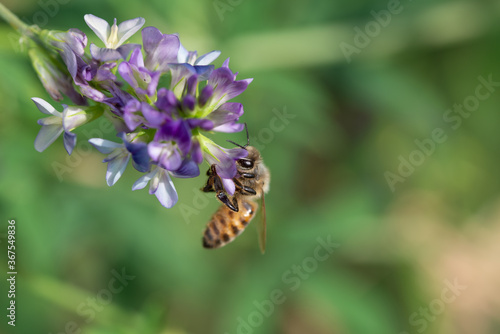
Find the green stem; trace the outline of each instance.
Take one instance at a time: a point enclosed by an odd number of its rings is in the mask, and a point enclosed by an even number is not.
[[[23,22],[13,13],[8,9],[0,2],[0,17],[4,19],[8,23],[17,31],[21,34],[28,37],[32,39],[36,39],[38,35],[35,28],[29,26]]]

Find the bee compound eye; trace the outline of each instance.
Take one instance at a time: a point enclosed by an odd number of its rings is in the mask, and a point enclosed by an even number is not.
[[[244,159],[240,159],[239,162],[242,167],[247,168],[253,168],[254,164],[252,160]]]

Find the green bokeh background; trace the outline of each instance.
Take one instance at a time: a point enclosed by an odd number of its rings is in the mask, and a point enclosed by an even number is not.
[[[481,76],[500,82],[500,1],[430,0],[401,1],[402,10],[347,62],[339,46],[344,42],[354,45],[355,27],[362,29],[373,19],[371,12],[387,9],[388,1],[355,0],[273,1],[220,1],[227,9],[220,17],[212,1],[153,0],[133,1],[1,1],[28,23],[38,23],[49,29],[81,28],[94,43],[98,40],[84,23],[83,15],[90,12],[109,21],[116,17],[120,21],[139,16],[166,33],[178,32],[185,47],[203,53],[216,49],[223,51],[216,65],[231,56],[231,67],[242,78],[254,77],[254,81],[237,100],[245,105],[245,121],[272,174],[271,190],[266,198],[268,222],[267,254],[260,255],[253,225],[231,245],[211,252],[201,248],[201,234],[208,219],[218,206],[217,200],[199,194],[204,177],[174,181],[181,200],[173,209],[166,210],[146,190],[131,192],[131,185],[140,175],[129,167],[123,178],[111,189],[104,184],[105,169],[100,152],[87,150],[85,132],[100,128],[97,122],[76,131],[80,141],[73,157],[68,159],[60,139],[40,154],[32,146],[39,128],[35,120],[42,117],[29,98],[35,96],[50,100],[31,67],[28,56],[17,49],[8,26],[0,22],[0,264],[6,269],[7,219],[16,219],[17,283],[17,327],[6,325],[7,280],[0,280],[1,316],[0,333],[110,333],[215,334],[234,333],[309,334],[500,333],[500,179],[498,175],[500,160],[500,95],[497,89],[454,129],[443,118],[448,109],[474,95]],[[406,161],[418,149],[414,140],[428,140],[435,129],[441,127],[447,137],[392,192],[384,173],[397,173],[401,155]],[[116,269],[136,277],[107,303],[98,303],[93,318],[77,310],[90,300],[104,294]],[[310,265],[320,238],[340,245],[327,259],[290,284],[292,266]],[[255,303],[263,303],[277,289],[283,292],[285,301],[261,317]],[[468,287],[450,303],[440,301],[447,281]],[[227,139],[245,142],[243,133],[214,137],[220,145]],[[53,163],[68,165],[71,170],[58,179]],[[293,115],[284,123],[273,120],[277,112]],[[241,320],[255,324],[250,330],[241,328]]]

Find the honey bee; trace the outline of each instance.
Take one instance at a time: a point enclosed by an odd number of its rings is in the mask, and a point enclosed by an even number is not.
[[[222,204],[213,215],[207,225],[203,235],[203,247],[210,249],[219,248],[233,241],[237,236],[241,234],[257,213],[259,206],[255,200],[261,200],[261,210],[258,228],[260,248],[263,254],[265,250],[266,234],[266,218],[264,194],[268,192],[270,180],[270,172],[264,164],[260,153],[256,148],[249,145],[248,130],[247,132],[247,145],[243,146],[237,144],[233,142],[232,143],[248,151],[248,157],[236,160],[236,165],[238,173],[233,180],[236,187],[234,194],[231,199],[224,189],[221,178],[217,174],[215,165],[211,165],[207,172],[208,178],[206,185],[201,190],[205,192],[216,192],[216,197]]]

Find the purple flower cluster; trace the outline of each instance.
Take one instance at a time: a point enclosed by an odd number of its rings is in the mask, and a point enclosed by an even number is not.
[[[234,193],[235,186],[232,180],[237,174],[235,161],[246,156],[248,151],[240,148],[226,149],[216,144],[205,135],[212,132],[240,132],[245,125],[237,122],[244,112],[242,104],[229,101],[243,92],[253,79],[236,80],[237,73],[229,69],[229,58],[217,70],[211,63],[221,54],[217,50],[198,57],[196,52],[187,51],[180,42],[178,35],[161,33],[157,28],[149,27],[142,29],[142,45],[124,43],[133,35],[141,29],[145,21],[142,17],[117,24],[116,19],[111,27],[105,20],[89,14],[84,19],[104,45],[88,44],[87,36],[76,28],[65,32],[47,31],[42,36],[48,52],[43,51],[44,59],[32,55],[33,62],[38,61],[37,71],[46,89],[55,100],[61,100],[63,94],[70,98],[76,106],[63,106],[63,112],[59,112],[47,102],[39,98],[32,98],[40,111],[51,116],[38,121],[42,127],[35,141],[35,148],[42,152],[63,133],[66,151],[71,154],[76,142],[76,136],[71,130],[104,115],[112,119],[121,143],[94,137],[88,141],[99,151],[107,156],[104,160],[108,165],[106,180],[109,186],[115,185],[130,161],[135,169],[145,174],[133,184],[132,190],[144,188],[149,182],[149,193],[155,195],[163,206],[169,208],[176,204],[178,198],[172,178],[190,178],[200,175],[199,165],[205,160],[210,164],[215,164],[228,193]],[[51,52],[59,54],[67,73],[54,63],[54,57],[47,56]],[[166,87],[159,87],[161,81]]]

